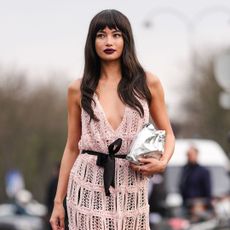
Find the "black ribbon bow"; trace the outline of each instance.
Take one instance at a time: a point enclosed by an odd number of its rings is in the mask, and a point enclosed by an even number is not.
[[[123,139],[119,138],[116,140],[108,146],[108,150],[109,154],[102,154],[98,155],[97,161],[96,164],[104,168],[104,185],[106,196],[109,196],[110,194],[109,188],[110,186],[115,187],[115,154],[119,151],[122,144],[122,140]]]
[[[82,153],[87,153],[93,155],[97,155],[97,159],[96,164],[99,166],[104,168],[104,172],[103,176],[104,180],[104,185],[106,197],[110,195],[110,191],[109,190],[110,186],[115,187],[115,157],[118,158],[126,158],[126,155],[115,155],[120,149],[122,144],[122,140],[123,139],[119,138],[112,143],[108,146],[108,154],[106,154],[90,150],[83,150]]]

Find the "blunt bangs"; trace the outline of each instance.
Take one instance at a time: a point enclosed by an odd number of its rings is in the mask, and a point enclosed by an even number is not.
[[[94,36],[93,35],[94,39],[96,37],[96,33],[100,30],[102,30],[106,27],[108,27],[110,29],[119,29],[121,32],[126,33],[127,33],[126,25],[127,27],[126,19],[123,17],[126,17],[119,12],[120,11],[112,10],[104,10],[95,16],[94,21],[94,22],[92,25],[92,32]]]

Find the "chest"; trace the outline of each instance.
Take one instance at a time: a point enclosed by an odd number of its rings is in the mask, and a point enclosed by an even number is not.
[[[205,178],[201,170],[197,169],[193,170],[191,170],[188,175],[188,184],[195,185],[204,183]]]
[[[102,93],[99,95],[97,95],[98,97],[99,102],[104,111],[107,116],[108,120],[110,119],[115,120],[118,118],[119,119],[123,117],[125,108],[125,104],[123,103],[119,97],[117,92],[115,91],[107,91]]]
[[[113,130],[117,130],[121,125],[125,118],[126,107],[127,107],[121,100],[118,95],[118,94],[115,90],[111,90],[109,91],[102,91],[99,96],[98,93],[95,93],[95,96],[96,102],[106,122],[110,127]]]

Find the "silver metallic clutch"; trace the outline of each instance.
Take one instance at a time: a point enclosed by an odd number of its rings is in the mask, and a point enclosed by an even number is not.
[[[139,165],[140,163],[137,158],[144,157],[153,157],[159,159],[162,154],[163,154],[165,141],[166,134],[165,130],[156,130],[152,123],[148,123],[143,126],[142,130],[138,133],[136,137],[133,141],[131,145],[130,152],[127,154],[126,159],[131,162]]]

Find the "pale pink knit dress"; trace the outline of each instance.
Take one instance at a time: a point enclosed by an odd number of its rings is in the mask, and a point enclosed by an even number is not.
[[[79,154],[72,168],[70,175],[67,192],[67,205],[69,224],[69,230],[149,230],[149,207],[147,197],[148,193],[147,188],[148,178],[132,170],[129,166],[129,162],[125,159],[121,159],[115,158],[115,189],[110,185],[110,196],[105,195],[103,183],[103,168],[96,165],[97,156],[86,154]],[[95,114],[100,119],[99,123],[93,120],[89,123],[89,116],[83,109],[81,114],[82,124],[82,133],[81,138],[78,144],[80,151],[84,149],[98,151],[104,153],[108,153],[108,145],[118,138],[122,138],[122,146],[117,154],[127,154],[133,139],[142,126],[149,121],[149,109],[146,100],[140,100],[145,114],[143,118],[140,117],[137,111],[126,105],[123,119],[118,128],[114,130],[108,121],[96,94],[93,95],[96,105],[92,104]]]

